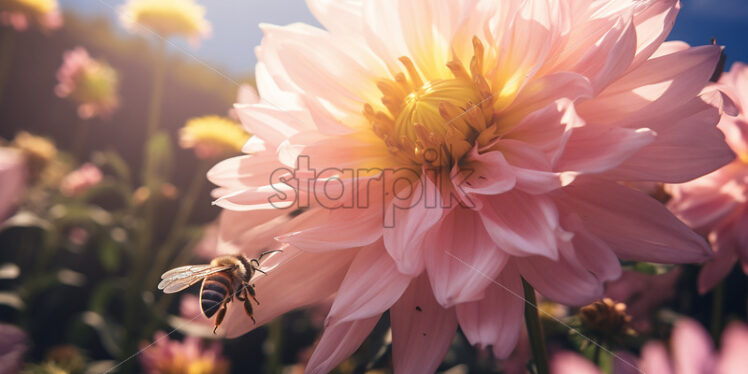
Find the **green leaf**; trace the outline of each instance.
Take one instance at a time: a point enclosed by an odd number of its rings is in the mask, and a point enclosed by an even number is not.
[[[109,167],[114,173],[117,176],[128,186],[132,185],[131,181],[132,181],[130,169],[126,162],[122,159],[120,155],[114,151],[103,151],[101,152],[96,152],[93,156],[94,162],[101,167]]]

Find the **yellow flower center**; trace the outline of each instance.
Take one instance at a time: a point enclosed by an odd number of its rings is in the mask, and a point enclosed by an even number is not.
[[[428,165],[432,167],[449,167],[460,160],[474,145],[485,145],[496,136],[493,106],[495,99],[483,74],[483,46],[479,39],[473,38],[474,54],[468,71],[460,61],[455,59],[446,64],[453,76],[424,82],[416,67],[408,57],[399,58],[407,73],[396,74],[393,79],[381,79],[376,84],[382,94],[381,103],[387,110],[376,110],[374,105],[365,104],[363,113],[371,125],[373,132],[383,140],[388,150],[404,164],[417,165]]]
[[[467,109],[470,105],[479,103],[481,99],[472,82],[464,79],[448,79],[426,82],[421,88],[407,96],[404,100],[404,105],[402,110],[395,120],[395,134],[399,137],[405,136],[413,142],[417,142],[416,127],[423,126],[427,131],[440,136],[444,136],[448,129],[447,119],[440,112],[440,106],[452,105],[463,110]]]

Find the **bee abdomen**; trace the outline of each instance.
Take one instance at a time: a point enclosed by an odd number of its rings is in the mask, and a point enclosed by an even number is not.
[[[226,299],[229,294],[231,286],[231,281],[229,277],[221,273],[217,273],[204,280],[200,298],[201,308],[205,316],[209,318],[213,316],[217,311],[221,303]]]

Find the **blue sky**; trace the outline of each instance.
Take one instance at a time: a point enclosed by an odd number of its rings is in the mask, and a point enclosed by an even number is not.
[[[253,71],[255,62],[254,47],[259,44],[262,34],[258,27],[258,23],[270,23],[283,25],[298,22],[317,24],[309,12],[303,0],[197,0],[207,8],[207,17],[213,28],[213,36],[203,41],[199,49],[194,50],[184,43],[180,45],[216,68],[223,69],[232,74],[247,75]],[[734,61],[748,61],[748,0],[682,0],[682,9],[670,39],[675,40],[683,40],[693,45],[707,44],[713,36],[720,45],[727,45],[728,65]],[[125,0],[60,0],[61,6],[68,10],[72,9],[82,14],[104,16],[116,20],[115,9]]]

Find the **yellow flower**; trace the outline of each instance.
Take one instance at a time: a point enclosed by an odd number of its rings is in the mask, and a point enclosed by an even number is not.
[[[51,163],[57,158],[58,152],[57,148],[51,140],[22,131],[16,135],[11,144],[15,148],[20,150],[25,156],[32,175],[37,175],[41,172]]]
[[[250,137],[239,124],[227,118],[218,116],[205,116],[196,118],[190,119],[180,131],[180,146],[187,149],[192,148],[198,157],[203,159],[223,157],[239,153],[244,145]]]
[[[129,0],[122,9],[121,20],[124,25],[132,31],[136,31],[138,24],[163,36],[179,35],[189,38],[197,38],[206,35],[210,32],[210,25],[205,18],[205,9],[192,0]]]

